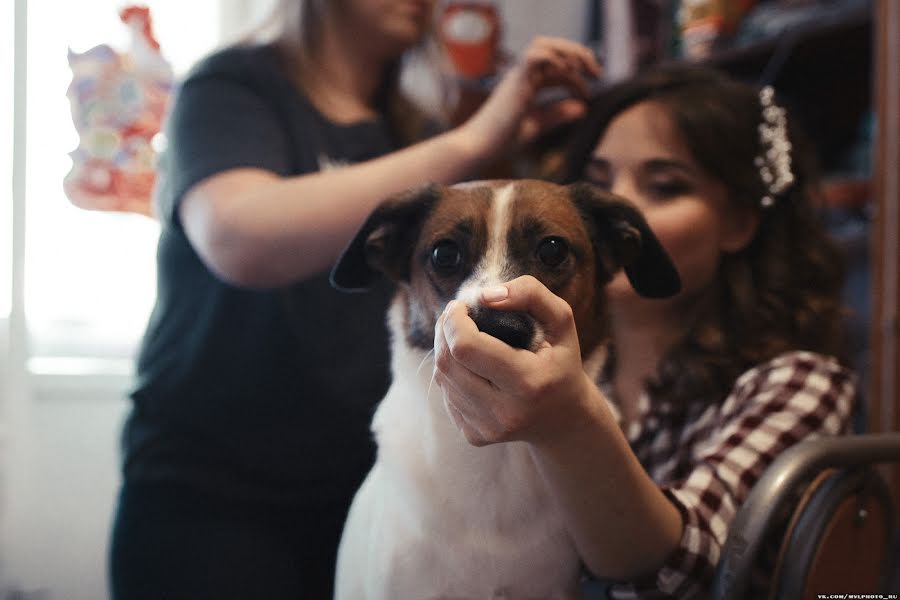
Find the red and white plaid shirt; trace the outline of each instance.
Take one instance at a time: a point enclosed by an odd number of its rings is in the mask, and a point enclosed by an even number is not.
[[[782,451],[798,442],[818,436],[846,433],[849,429],[851,408],[856,397],[856,377],[833,358],[809,352],[789,352],[751,369],[738,378],[730,394],[722,403],[675,406],[670,403],[651,403],[645,394],[640,400],[638,420],[625,433],[633,450],[649,474],[682,513],[684,525],[680,546],[657,572],[632,582],[612,585],[610,595],[614,598],[687,598],[701,596],[708,590],[731,522],[737,510],[763,472]],[[615,405],[615,398],[604,385],[604,390]]]

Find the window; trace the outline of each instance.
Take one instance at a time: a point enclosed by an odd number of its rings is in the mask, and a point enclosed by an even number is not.
[[[9,316],[11,308],[12,286],[12,251],[13,245],[12,224],[13,212],[12,189],[12,143],[14,135],[13,120],[13,107],[14,85],[0,86],[0,191],[0,257],[0,321],[6,320]],[[0,14],[0,80],[12,83],[14,78],[14,10],[15,6],[13,2],[3,4]]]
[[[67,58],[68,47],[79,53],[104,42],[121,51],[128,47],[128,31],[116,14],[124,3],[113,0],[89,0],[62,3],[49,0],[27,1],[28,27],[24,61],[27,72],[27,105],[17,117],[26,119],[24,297],[29,370],[39,373],[127,373],[155,297],[155,251],[159,228],[154,220],[138,215],[86,211],[71,205],[63,193],[62,181],[72,164],[67,154],[79,144],[65,93],[71,79]],[[214,48],[220,38],[223,2],[216,0],[177,2],[159,0],[149,2],[155,34],[176,75],[182,75],[193,62]],[[10,280],[8,248],[0,250],[0,275],[5,286]],[[1,52],[0,73],[10,81],[12,69],[5,64],[13,52]],[[3,203],[0,227],[9,230],[8,202]],[[8,31],[1,44],[12,44],[12,18],[3,20]],[[0,94],[0,110],[10,113],[8,92]],[[11,161],[3,159],[8,149],[0,146],[0,169],[7,169]],[[7,292],[0,301],[0,316],[9,313]]]

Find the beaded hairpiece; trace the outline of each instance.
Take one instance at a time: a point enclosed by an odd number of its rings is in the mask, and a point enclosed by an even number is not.
[[[774,90],[770,85],[760,89],[759,98],[761,107],[762,121],[758,127],[761,151],[754,161],[759,170],[759,174],[768,192],[759,200],[762,207],[767,208],[775,204],[775,199],[786,191],[795,180],[791,168],[791,144],[787,138],[786,110],[773,102]]]

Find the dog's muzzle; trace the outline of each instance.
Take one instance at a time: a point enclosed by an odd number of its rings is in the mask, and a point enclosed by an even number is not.
[[[472,311],[471,317],[476,324],[479,330],[497,338],[515,348],[530,349],[535,338],[536,328],[534,319],[526,313],[522,312],[501,311],[478,307]]]

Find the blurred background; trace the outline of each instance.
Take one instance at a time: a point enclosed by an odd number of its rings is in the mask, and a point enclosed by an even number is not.
[[[155,297],[155,245],[159,230],[146,193],[111,183],[123,163],[98,163],[105,138],[89,138],[84,125],[97,122],[83,96],[101,67],[85,61],[146,52],[146,31],[119,15],[126,4],[112,0],[11,0],[0,5],[0,599],[95,600],[107,597],[105,574],[106,540],[119,479],[117,439],[126,409],[133,357]],[[873,173],[898,167],[873,154],[878,104],[886,93],[875,76],[877,34],[874,13],[897,13],[868,0],[512,0],[455,2],[442,0],[436,18],[447,52],[446,74],[453,85],[453,106],[440,105],[431,83],[411,65],[406,87],[426,108],[451,120],[461,120],[485,95],[506,57],[516,54],[535,34],[558,35],[589,44],[602,57],[608,78],[623,77],[657,61],[706,61],[749,81],[773,84],[804,120],[818,150],[828,181],[822,201],[823,214],[852,259],[848,293],[858,368],[868,377],[873,284],[870,240],[873,209]],[[170,91],[193,63],[219,46],[239,39],[268,16],[270,0],[147,1],[158,55],[169,70],[163,91]],[[865,409],[857,416],[859,430],[889,425],[897,416],[881,405],[873,416]],[[496,32],[481,63],[465,45],[487,26]],[[110,109],[125,128],[135,88],[117,87],[122,103]],[[491,18],[479,25],[470,18],[442,27],[459,10],[478,11]],[[72,175],[82,162],[93,160],[93,170]],[[145,136],[157,150],[162,142],[148,129]],[[88,193],[73,193],[72,182],[87,185]],[[126,82],[139,88],[147,82],[137,77]],[[553,159],[550,140],[542,152]],[[896,53],[881,60],[900,61]]]

